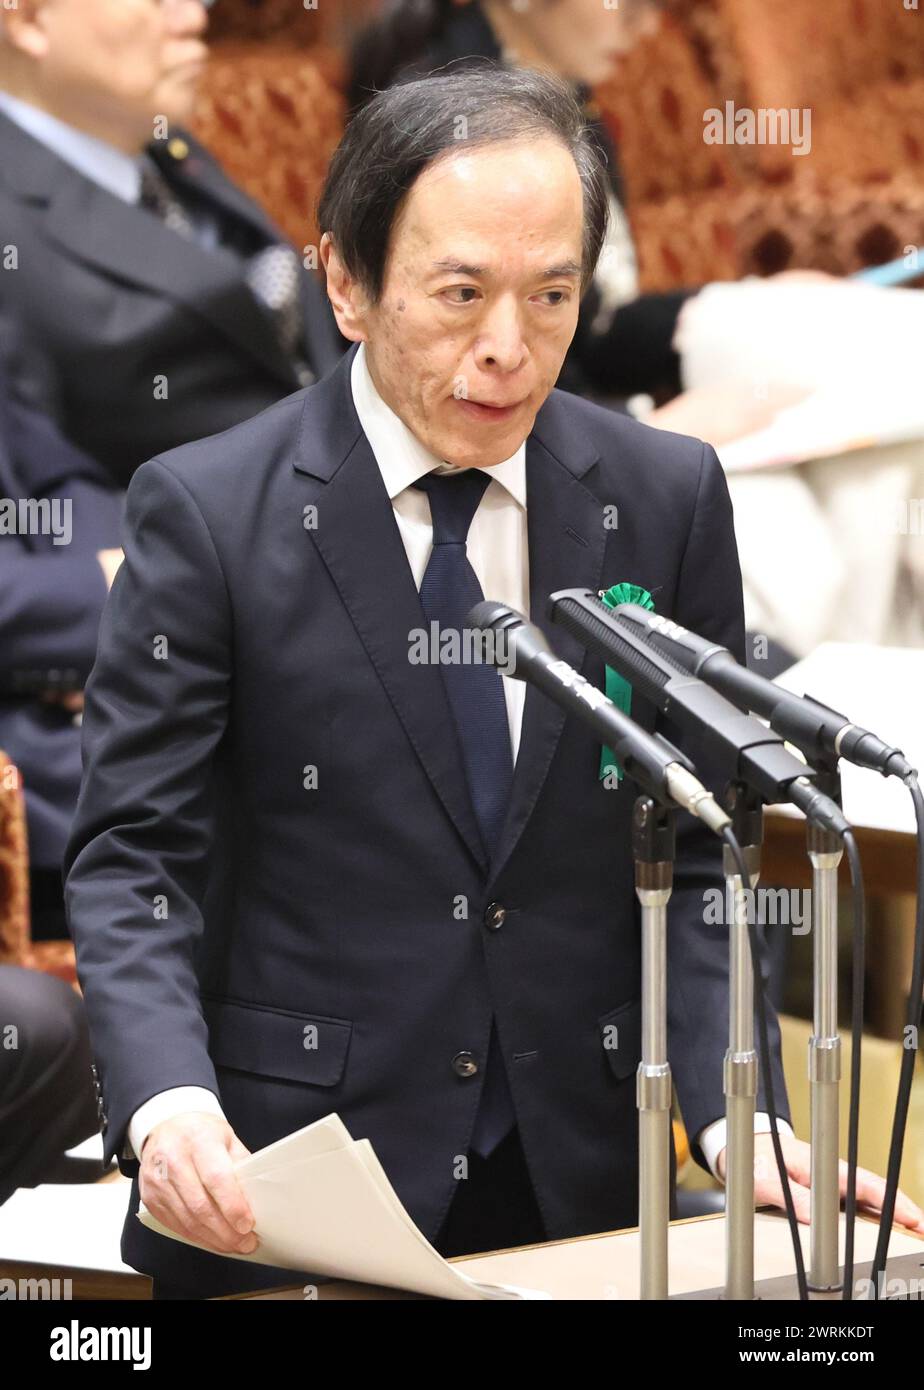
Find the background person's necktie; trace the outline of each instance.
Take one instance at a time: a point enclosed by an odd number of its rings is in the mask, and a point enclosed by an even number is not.
[[[507,810],[513,773],[510,733],[501,674],[483,661],[440,665],[461,748],[470,797],[489,861],[495,853]],[[428,624],[436,622],[440,631],[457,631],[461,653],[467,649],[461,637],[469,610],[485,597],[466,553],[468,529],[491,478],[486,472],[472,468],[444,475],[430,473],[413,484],[429,495],[434,545],[420,588],[421,604]],[[484,1083],[472,1140],[474,1150],[485,1157],[514,1126],[515,1115],[493,1020]]]

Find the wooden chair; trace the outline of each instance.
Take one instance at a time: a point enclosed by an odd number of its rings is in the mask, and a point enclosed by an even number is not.
[[[32,943],[30,927],[28,844],[22,780],[18,769],[0,749],[0,965],[12,965],[35,969],[58,976],[78,990],[74,947],[70,940]]]

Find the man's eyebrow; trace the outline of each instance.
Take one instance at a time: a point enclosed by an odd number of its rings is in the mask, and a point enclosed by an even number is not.
[[[572,260],[568,260],[557,265],[547,268],[540,278],[545,279],[549,279],[565,277],[580,277],[583,268],[579,264]]]
[[[443,271],[473,277],[483,276],[489,273],[485,267],[464,263],[453,258],[442,258],[432,262],[432,268],[436,271]]]
[[[468,264],[451,258],[443,258],[432,262],[433,270],[457,274],[474,278],[481,277],[490,278],[490,272],[486,267]],[[551,279],[565,277],[580,278],[582,267],[572,259],[547,268],[536,278]]]

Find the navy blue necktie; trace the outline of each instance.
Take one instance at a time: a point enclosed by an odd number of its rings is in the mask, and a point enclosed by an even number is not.
[[[470,797],[488,860],[495,854],[507,810],[513,773],[509,726],[501,676],[490,664],[462,661],[440,665],[461,749]],[[419,592],[426,621],[459,634],[459,651],[464,655],[469,649],[461,637],[469,610],[485,596],[466,554],[467,534],[478,506],[491,478],[485,471],[471,468],[457,473],[427,475],[413,484],[429,495],[434,544]],[[515,1116],[493,1021],[484,1084],[472,1141],[475,1151],[486,1156],[513,1127]]]

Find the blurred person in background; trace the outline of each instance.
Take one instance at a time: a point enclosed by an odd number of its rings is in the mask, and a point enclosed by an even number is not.
[[[123,486],[139,463],[164,449],[225,429],[316,379],[336,363],[344,349],[320,284],[264,213],[242,192],[186,130],[206,59],[206,0],[19,0],[15,8],[0,8],[0,301],[29,326],[57,384],[56,414],[68,438],[106,467]]]
[[[86,1017],[80,996],[64,981],[40,971],[13,966],[0,966],[0,1024],[6,1044],[0,1049],[0,1207],[18,1188],[61,1179],[60,1161],[65,1152],[98,1133],[100,1123]]]
[[[635,252],[624,207],[625,195],[616,149],[591,97],[591,90],[613,76],[621,59],[658,26],[660,5],[654,0],[620,0],[618,7],[608,7],[599,0],[535,0],[525,5],[515,0],[385,0],[380,14],[358,36],[352,48],[348,97],[351,110],[358,110],[376,90],[441,67],[489,61],[533,67],[555,73],[572,84],[608,168],[609,232],[593,283],[582,302],[578,327],[557,386],[626,409],[661,428],[700,435],[715,445],[761,427],[782,406],[798,398],[800,393],[771,385],[760,398],[722,387],[682,392],[680,357],[673,344],[680,314],[699,286],[661,293],[639,293]]]
[[[101,465],[68,442],[43,410],[37,395],[28,400],[15,384],[17,378],[37,383],[42,368],[0,310],[0,503],[4,511],[0,540],[0,745],[22,775],[27,815],[33,940],[66,938],[61,872],[64,847],[77,801],[81,772],[79,717],[83,702],[82,688],[95,659],[99,621],[110,584],[122,558],[119,536],[124,495]]]

